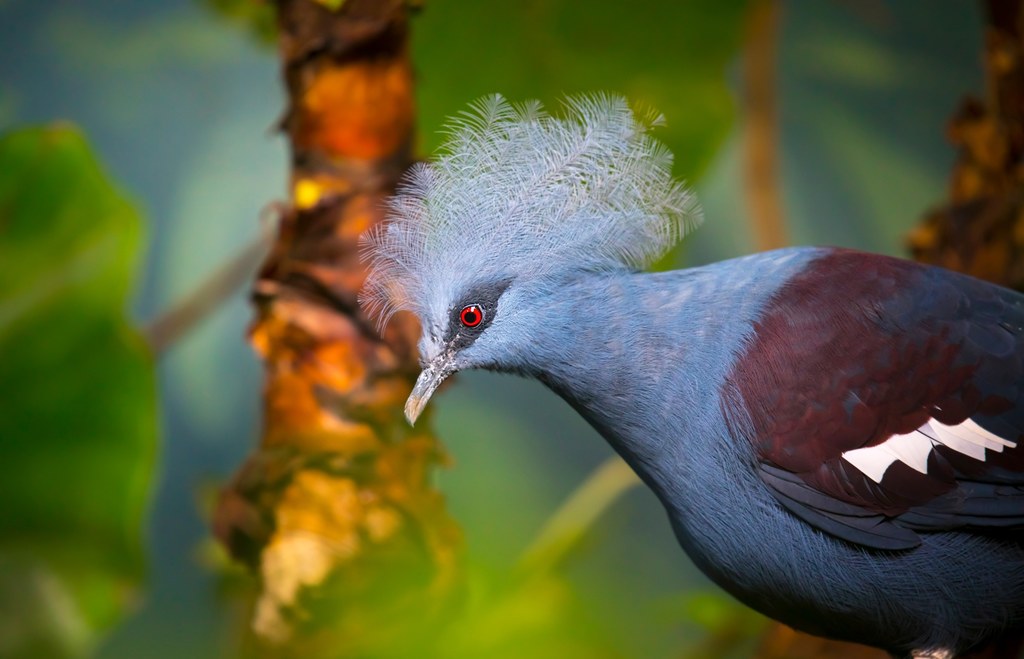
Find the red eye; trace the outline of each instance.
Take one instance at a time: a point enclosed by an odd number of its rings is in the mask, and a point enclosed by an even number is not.
[[[483,321],[483,310],[477,305],[467,305],[460,311],[460,319],[463,325],[470,328],[478,326]]]

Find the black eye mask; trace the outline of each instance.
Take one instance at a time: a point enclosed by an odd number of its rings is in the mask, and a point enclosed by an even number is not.
[[[501,296],[511,283],[511,280],[502,280],[474,287],[461,297],[459,302],[451,307],[449,314],[449,322],[443,340],[445,344],[457,351],[465,348],[472,344],[492,322],[497,312],[498,302]],[[475,306],[483,316],[479,323],[471,327],[463,323],[463,310],[469,306]]]

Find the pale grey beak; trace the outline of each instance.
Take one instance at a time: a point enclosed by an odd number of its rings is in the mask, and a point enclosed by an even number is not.
[[[444,381],[450,375],[455,372],[445,354],[423,368],[404,407],[405,415],[410,425],[414,425],[433,393]]]

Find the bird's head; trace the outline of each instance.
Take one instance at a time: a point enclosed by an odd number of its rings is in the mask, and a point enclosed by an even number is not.
[[[371,269],[360,302],[383,325],[395,311],[408,310],[418,316],[422,329],[419,351],[423,369],[405,407],[407,419],[414,422],[437,387],[452,373],[471,368],[516,370],[523,352],[531,349],[532,328],[542,315],[540,309],[565,281],[580,274],[642,268],[664,253],[701,217],[694,198],[671,174],[672,154],[647,133],[661,117],[639,118],[621,97],[601,96],[567,99],[565,117],[550,117],[536,101],[514,106],[498,95],[481,100],[447,125],[448,138],[435,160],[412,167],[389,202],[387,220],[364,237],[363,248]]]

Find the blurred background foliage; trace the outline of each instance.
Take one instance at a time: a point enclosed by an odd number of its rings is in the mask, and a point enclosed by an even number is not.
[[[138,212],[107,179],[81,134],[67,125],[25,130],[0,137],[0,304],[0,411],[0,502],[0,605],[4,610],[0,631],[0,655],[63,656],[88,652],[97,632],[109,627],[132,598],[142,572],[141,526],[149,501],[156,433],[155,393],[151,358],[141,339],[124,318],[127,293],[135,276],[142,226]]]
[[[260,368],[242,337],[250,315],[243,289],[155,360],[131,326],[144,327],[256,238],[265,204],[286,195],[287,157],[273,128],[285,104],[272,43],[272,22],[260,4],[249,0],[0,0],[0,132],[0,282],[0,656],[228,657],[237,655],[247,612],[231,594],[241,580],[225,575],[204,519],[204,495],[231,474],[258,434]],[[553,575],[510,582],[520,557],[561,502],[612,452],[567,406],[536,383],[484,373],[462,374],[436,401],[435,424],[455,463],[437,477],[466,536],[470,578],[467,615],[442,642],[447,656],[511,656],[517,651],[562,658],[599,643],[609,657],[654,657],[749,656],[762,622],[717,591],[681,554],[654,496],[638,487],[609,508]],[[795,244],[834,244],[902,255],[904,236],[928,206],[939,201],[954,154],[944,141],[944,124],[962,95],[981,91],[981,21],[976,4],[907,0],[785,0],[778,39],[779,162],[787,232]],[[616,91],[664,113],[669,125],[658,133],[677,155],[677,172],[694,184],[708,219],[675,260],[689,266],[750,252],[754,249],[741,178],[741,127],[736,108],[746,3],[702,0],[599,3],[427,0],[412,25],[422,154],[435,148],[442,119],[482,94],[498,91],[513,99],[538,98],[553,107],[565,92]]]

